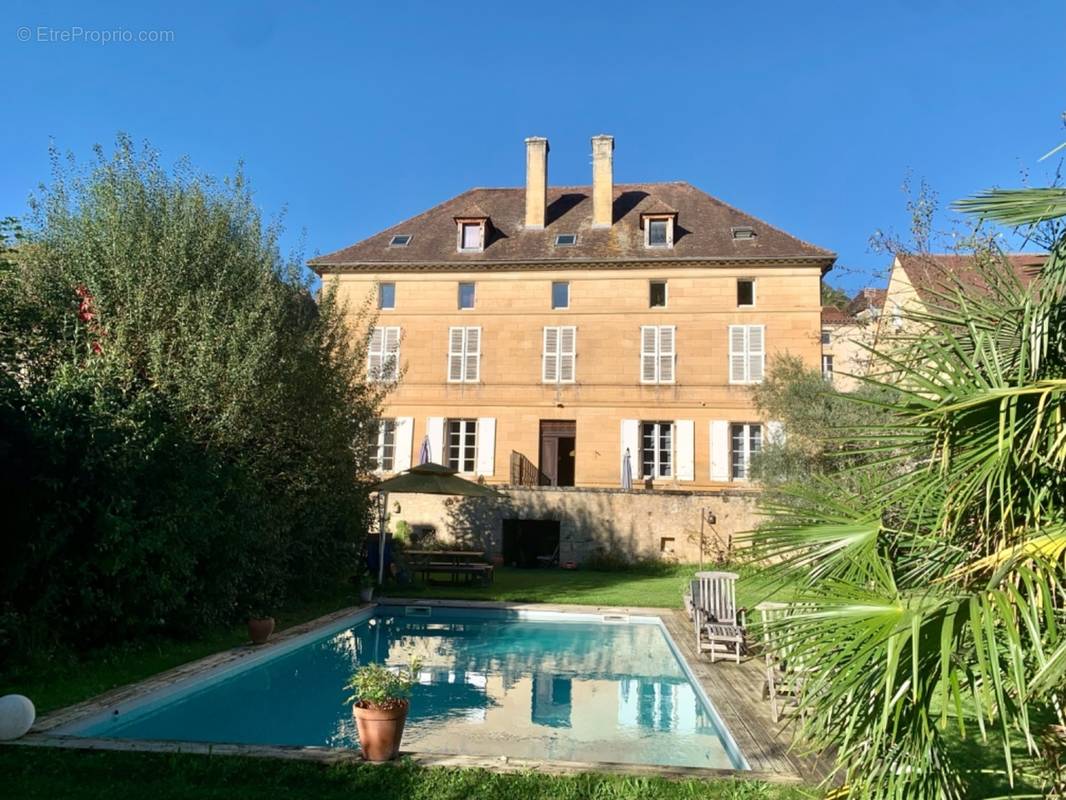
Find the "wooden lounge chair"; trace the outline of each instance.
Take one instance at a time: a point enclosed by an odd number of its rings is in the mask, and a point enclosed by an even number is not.
[[[790,706],[798,708],[804,681],[809,671],[795,652],[795,646],[781,626],[783,622],[794,611],[794,607],[786,603],[774,602],[764,602],[757,605],[759,633],[765,660],[765,679],[762,696],[770,701],[772,718],[775,723],[779,721],[784,710]]]
[[[720,651],[728,655],[731,650],[738,664],[745,637],[743,620],[736,607],[735,592],[736,574],[728,572],[698,572],[691,594],[696,638],[697,653],[710,652],[712,664]]]

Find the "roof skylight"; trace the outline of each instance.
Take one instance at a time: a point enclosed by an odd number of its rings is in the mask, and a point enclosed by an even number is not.
[[[750,226],[735,226],[731,228],[732,238],[735,240],[752,240],[756,238],[756,234],[754,228]]]
[[[558,234],[555,239],[555,246],[574,246],[576,243],[577,235],[572,233],[567,233],[565,234]]]
[[[412,237],[411,235],[403,234],[396,234],[398,235],[393,235],[390,241],[390,247],[406,247],[409,243]]]

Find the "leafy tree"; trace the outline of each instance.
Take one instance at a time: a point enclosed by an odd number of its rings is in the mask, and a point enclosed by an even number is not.
[[[121,136],[111,157],[99,149],[89,169],[57,164],[52,183],[34,200],[16,256],[0,278],[0,317],[5,343],[0,362],[0,446],[6,454],[5,488],[19,502],[0,562],[0,602],[6,610],[8,639],[58,636],[82,645],[158,629],[181,630],[272,608],[286,594],[309,591],[352,567],[367,522],[366,459],[380,397],[363,383],[366,337],[351,338],[350,318],[328,289],[317,303],[295,260],[280,257],[277,226],[263,224],[242,172],[219,184],[182,164],[172,172],[160,167],[156,154]]]
[[[884,376],[883,390],[896,398],[882,407],[891,417],[885,426],[851,432],[842,447],[860,456],[829,480],[800,484],[785,502],[778,491],[767,499],[768,522],[752,536],[753,554],[781,577],[801,581],[804,587],[779,633],[792,648],[791,665],[810,665],[801,696],[803,734],[817,750],[834,749],[849,798],[957,798],[1001,793],[994,773],[1012,784],[1021,774],[1036,784],[1029,757],[1043,752],[1047,721],[1062,723],[1062,688],[1066,680],[1064,560],[1066,552],[1066,236],[1053,241],[1041,278],[1025,287],[997,252],[978,253],[987,291],[946,287],[928,312],[913,315],[920,332],[878,353]],[[1056,190],[992,191],[959,207],[999,222],[1032,226],[1066,214],[1066,191]],[[998,742],[1000,757],[992,772],[967,760],[960,739]],[[871,402],[861,397],[840,397],[845,404]]]
[[[846,291],[840,288],[831,286],[823,280],[821,284],[821,305],[835,307],[841,309],[845,309],[850,301],[850,298]]]

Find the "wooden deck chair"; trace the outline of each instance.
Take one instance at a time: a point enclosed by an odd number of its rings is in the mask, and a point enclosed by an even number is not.
[[[694,620],[696,599],[700,597],[699,590],[699,580],[692,579],[686,589],[682,599],[684,609],[690,620]]]
[[[795,652],[795,645],[781,628],[782,622],[798,609],[792,605],[779,602],[764,602],[754,607],[758,614],[758,628],[765,661],[765,679],[762,698],[770,700],[772,718],[775,723],[779,721],[784,710],[790,705],[798,708],[804,681],[809,671]]]
[[[743,621],[738,614],[735,598],[735,585],[738,574],[727,572],[698,572],[695,577],[697,585],[692,591],[697,653],[710,652],[712,664],[721,650],[727,655],[732,652],[738,664],[745,637]]]

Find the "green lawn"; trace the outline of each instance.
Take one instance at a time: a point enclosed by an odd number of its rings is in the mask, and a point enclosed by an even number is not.
[[[554,570],[535,570],[504,568],[496,568],[494,582],[488,586],[468,585],[425,585],[418,583],[408,586],[388,587],[385,596],[547,603],[680,608],[682,594],[697,568],[693,565],[665,565],[626,571]],[[770,586],[751,570],[742,570],[742,576],[738,583],[738,605],[750,608],[773,594],[778,595],[777,587]]]
[[[813,796],[809,791],[745,781],[683,781],[590,775],[555,777],[538,773],[500,774],[482,770],[426,769],[409,764],[378,766],[352,764],[328,766],[294,761],[212,756],[85,752],[9,746],[0,748],[0,771],[4,797],[32,800],[105,798],[109,800],[274,800],[284,798],[327,800],[370,800],[375,797],[396,800],[676,800],[695,798],[730,800],[799,800]]]
[[[408,765],[380,767],[357,765],[324,766],[299,762],[221,757],[71,751],[12,746],[0,748],[0,767],[5,798],[145,798],[273,798],[277,797],[354,798],[524,798],[564,798],[668,800],[674,798],[720,798],[788,800],[814,796],[808,792],[750,782],[672,781],[586,775],[559,778],[541,774],[503,775],[477,770],[424,769]],[[152,640],[104,648],[80,655],[59,654],[0,673],[0,693],[17,692],[31,696],[41,714],[244,642],[248,638],[243,626],[207,631],[195,641]],[[628,571],[498,570],[492,586],[390,586],[385,595],[399,596],[678,608],[683,589],[695,570],[693,566],[667,566]],[[345,584],[312,601],[295,604],[276,614],[281,629],[357,603],[353,590]],[[773,589],[746,572],[738,585],[738,603],[749,606],[767,597]]]

